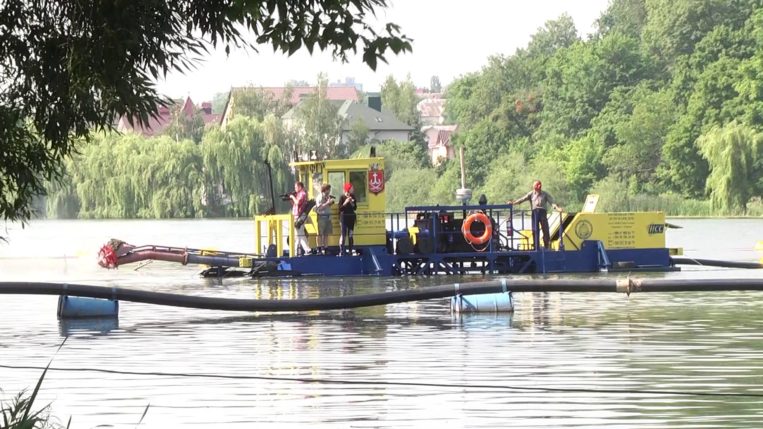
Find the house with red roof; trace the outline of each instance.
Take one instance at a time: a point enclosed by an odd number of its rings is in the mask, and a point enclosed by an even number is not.
[[[438,93],[429,93],[423,95],[423,98],[418,102],[416,107],[420,115],[422,125],[435,125],[444,123],[445,119],[445,107],[446,99],[442,97],[442,94]]]
[[[422,127],[422,131],[428,143],[427,146],[431,164],[435,166],[446,160],[455,158],[455,153],[451,138],[457,129],[457,125],[441,125],[429,125]]]
[[[236,114],[236,95],[246,91],[255,91],[272,100],[286,100],[291,107],[296,106],[298,103],[306,98],[317,94],[318,90],[317,86],[296,86],[274,87],[259,87],[252,86],[248,87],[239,87],[231,88],[229,95],[220,123],[223,128]],[[341,101],[358,101],[361,97],[360,93],[356,87],[351,85],[326,86],[326,97],[328,100]]]
[[[193,117],[198,111],[205,125],[215,123],[219,123],[221,115],[212,113],[212,104],[209,102],[203,102],[199,108],[194,104],[190,97],[187,97],[181,105],[177,104],[174,106],[157,106],[157,110],[156,115],[148,117],[148,123],[144,126],[139,125],[136,119],[131,125],[126,116],[121,117],[116,125],[119,132],[135,132],[147,137],[157,136],[162,134],[169,126],[172,122],[172,111],[179,105],[179,113],[188,117]]]
[[[443,125],[445,121],[445,110],[446,100],[441,93],[428,93],[421,94],[422,98],[418,103],[416,107],[420,115],[421,121],[423,125],[421,130],[427,141],[427,147],[431,164],[436,166],[446,160],[455,158],[455,152],[452,143],[452,137],[457,129],[457,125]]]

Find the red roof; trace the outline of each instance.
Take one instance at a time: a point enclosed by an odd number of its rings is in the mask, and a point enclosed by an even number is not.
[[[428,148],[431,149],[438,147],[446,147],[451,146],[451,140],[452,134],[457,130],[457,125],[435,125],[431,126],[426,126],[421,128],[428,140]]]
[[[156,117],[149,116],[148,123],[144,126],[140,126],[136,119],[131,126],[126,116],[121,117],[116,128],[121,132],[130,131],[135,132],[147,137],[161,135],[170,124],[172,119],[171,108],[167,106],[157,106],[157,113]],[[211,103],[206,102],[202,103],[201,112],[200,112],[205,125],[214,122],[220,122],[221,115],[211,113]],[[186,116],[190,117],[198,110],[189,97],[187,97],[182,106],[181,110]]]

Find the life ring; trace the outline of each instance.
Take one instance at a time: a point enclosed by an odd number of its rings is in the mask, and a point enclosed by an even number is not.
[[[488,216],[483,213],[480,212],[469,215],[464,221],[462,227],[462,233],[466,241],[472,244],[480,245],[489,241],[492,236],[492,223],[488,217]],[[474,222],[481,222],[484,226],[484,230],[483,234],[477,237],[474,236],[471,231],[471,227]]]

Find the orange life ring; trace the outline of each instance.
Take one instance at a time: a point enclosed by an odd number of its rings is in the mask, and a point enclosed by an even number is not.
[[[492,223],[485,213],[478,212],[470,215],[464,220],[462,227],[462,233],[466,241],[472,244],[480,245],[489,241],[492,236]],[[484,230],[483,234],[477,237],[474,236],[471,231],[471,227],[474,222],[481,222],[484,226]]]

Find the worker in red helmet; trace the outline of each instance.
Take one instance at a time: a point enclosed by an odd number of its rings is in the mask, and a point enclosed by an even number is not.
[[[547,208],[550,203],[554,209],[561,212],[562,208],[557,205],[551,195],[542,190],[542,184],[540,180],[536,180],[533,184],[533,189],[521,198],[514,200],[509,200],[507,204],[519,204],[525,201],[530,201],[531,205],[533,237],[534,248],[539,249],[539,229],[543,234],[543,245],[545,249],[549,249],[549,243],[550,239]]]
[[[341,231],[339,245],[339,256],[345,255],[345,241],[348,241],[348,255],[353,255],[354,235],[354,228],[356,221],[356,213],[357,205],[353,185],[348,182],[343,185],[344,194],[339,199],[338,204],[338,208],[340,220],[340,229]]]

